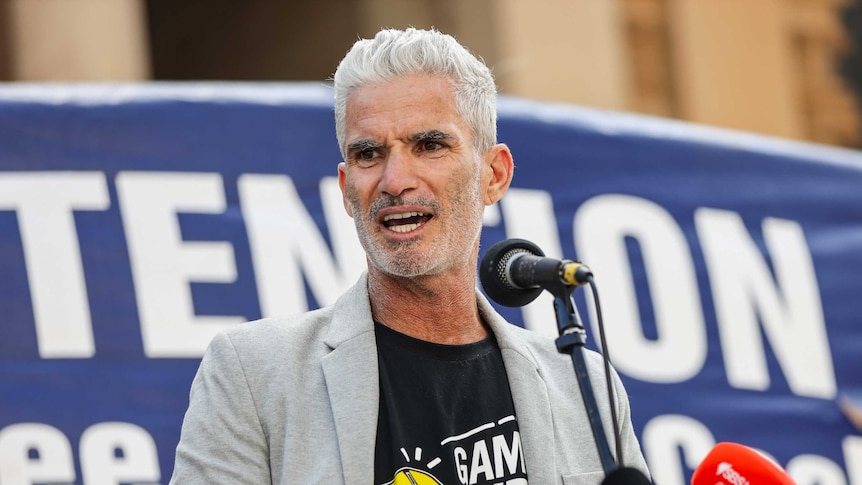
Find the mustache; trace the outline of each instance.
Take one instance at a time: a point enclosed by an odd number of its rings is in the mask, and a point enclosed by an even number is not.
[[[438,213],[442,207],[440,203],[434,199],[426,197],[420,197],[408,199],[402,196],[395,196],[383,194],[374,201],[369,209],[369,213],[372,218],[377,219],[381,210],[391,207],[411,205],[425,207],[431,210],[432,213]]]

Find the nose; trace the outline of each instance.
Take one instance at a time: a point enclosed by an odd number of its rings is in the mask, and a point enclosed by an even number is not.
[[[417,165],[410,155],[392,150],[384,163],[383,172],[379,184],[380,191],[392,196],[399,196],[412,189],[417,188],[418,184],[417,169]]]

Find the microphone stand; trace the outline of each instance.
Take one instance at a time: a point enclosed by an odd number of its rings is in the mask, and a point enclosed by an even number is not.
[[[553,289],[545,288],[554,295],[554,307],[560,336],[555,341],[559,352],[571,356],[575,373],[583,399],[601,463],[606,476],[617,467],[615,463],[601,420],[598,407],[589,376],[583,350],[586,342],[586,332],[577,309],[573,303],[572,296],[575,287],[561,284],[557,284]]]

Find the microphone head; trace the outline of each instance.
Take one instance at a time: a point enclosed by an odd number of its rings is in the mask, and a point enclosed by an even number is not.
[[[723,442],[716,445],[708,454],[694,472],[691,482],[692,485],[795,485],[794,481],[786,471],[757,451],[741,444],[728,442]]]
[[[622,467],[612,471],[602,480],[601,485],[652,485],[652,483],[648,477],[642,472],[634,468],[628,467]]]
[[[480,262],[479,273],[481,283],[488,297],[499,304],[509,307],[518,307],[526,305],[536,299],[542,292],[543,288],[534,288],[522,289],[511,284],[509,276],[509,263],[517,254],[526,253],[538,256],[544,256],[543,251],[532,242],[521,239],[508,239],[496,243],[489,248]]]

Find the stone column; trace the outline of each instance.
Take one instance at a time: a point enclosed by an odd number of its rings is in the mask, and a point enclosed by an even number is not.
[[[783,0],[669,0],[669,16],[678,117],[691,121],[799,139],[804,135],[802,115],[799,100],[800,80],[794,65],[792,55],[789,5]]]
[[[149,79],[150,73],[145,5],[143,0],[4,0],[3,30],[5,30],[6,78],[15,81],[135,81]]]
[[[619,0],[498,0],[496,4],[498,53],[499,58],[495,68],[502,90],[507,93],[539,99],[576,103],[612,109],[627,109],[630,103],[629,67],[624,33],[625,25],[620,19],[622,12]]]

